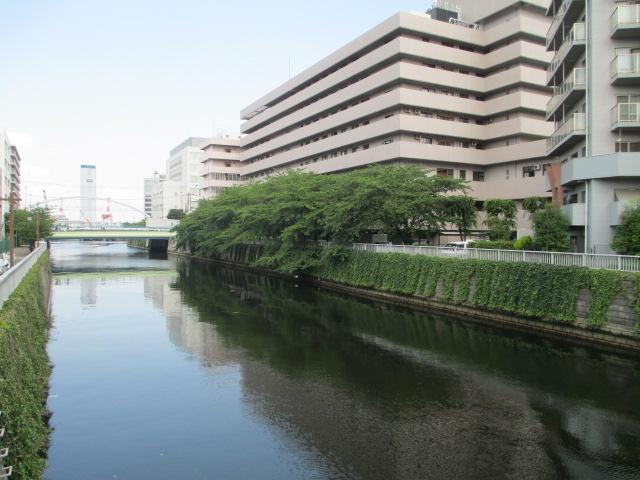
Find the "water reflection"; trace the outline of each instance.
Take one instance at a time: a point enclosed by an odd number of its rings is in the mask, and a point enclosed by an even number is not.
[[[206,332],[221,336],[225,344],[241,349],[245,354],[234,359],[242,365],[244,397],[254,412],[331,461],[333,471],[355,478],[419,478],[423,474],[431,478],[554,478],[565,476],[577,478],[632,478],[639,474],[640,430],[637,408],[640,393],[635,362],[609,355],[595,355],[582,348],[556,346],[549,342],[502,334],[445,318],[433,318],[399,309],[378,306],[319,291],[296,288],[285,282],[213,267],[181,262],[177,284],[186,302],[199,310],[200,319],[216,327]],[[206,350],[196,353],[206,358]]]
[[[55,332],[50,351],[54,366],[51,405],[54,427],[47,480],[98,478],[140,479],[200,479],[223,478],[295,479],[606,478],[638,478],[640,474],[640,389],[636,361],[516,335],[510,335],[444,316],[434,316],[353,299],[283,281],[184,260],[151,258],[144,252],[117,245],[64,244],[53,248],[54,285]]]

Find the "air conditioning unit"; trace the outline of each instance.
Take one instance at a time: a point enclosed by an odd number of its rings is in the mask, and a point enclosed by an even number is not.
[[[541,170],[541,168],[542,168],[540,164],[536,165],[535,165],[534,169],[537,171]]]

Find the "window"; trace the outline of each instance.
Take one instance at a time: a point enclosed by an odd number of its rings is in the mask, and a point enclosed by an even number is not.
[[[483,171],[473,171],[473,181],[484,182],[485,178],[485,175]]]
[[[535,176],[535,167],[533,166],[526,166],[522,168],[523,174],[523,176],[524,178],[533,177]]]
[[[454,176],[454,172],[453,169],[438,168],[437,171],[437,175],[441,177],[452,177]]]
[[[510,173],[509,169],[506,169],[506,177],[507,181],[509,179]]]
[[[466,179],[466,170],[462,169],[460,169],[459,172],[459,178],[462,179]]]
[[[640,152],[640,142],[633,142],[617,141],[619,142],[615,142],[615,152]]]
[[[546,174],[547,170],[551,165],[552,164],[543,164],[542,168],[542,172],[543,176]]]

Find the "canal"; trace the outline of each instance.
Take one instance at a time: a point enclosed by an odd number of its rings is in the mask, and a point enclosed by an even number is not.
[[[52,244],[53,292],[52,299],[53,323],[49,352],[53,367],[49,402],[53,431],[46,479],[53,480],[151,479],[155,480],[266,479],[467,479],[640,478],[640,377],[637,361],[573,346],[502,332],[458,319],[372,303],[289,282],[182,259],[155,259],[122,243],[62,242]]]

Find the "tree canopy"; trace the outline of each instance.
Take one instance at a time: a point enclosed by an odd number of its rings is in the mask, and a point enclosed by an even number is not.
[[[170,209],[167,214],[167,219],[171,219],[180,220],[185,217],[185,213],[184,210],[180,209]]]
[[[517,208],[516,204],[513,200],[497,199],[489,199],[484,201],[483,206],[486,216],[484,223],[487,227],[490,240],[509,240],[511,233],[517,226],[516,220]]]
[[[14,212],[14,228],[16,241],[16,245],[25,245],[34,246],[36,239],[36,217],[39,213],[39,234],[41,239],[50,235],[53,231],[54,221],[48,209],[39,207],[35,207],[29,210],[23,209],[16,209]],[[5,228],[8,233],[9,223],[9,213],[5,213]]]
[[[640,255],[640,202],[637,201],[629,205],[622,213],[620,223],[616,228],[614,239],[612,245],[613,249],[619,254],[624,255]]]
[[[557,205],[546,203],[543,208],[538,210],[533,214],[532,219],[534,233],[533,246],[535,250],[564,252],[572,250],[569,238],[569,228],[570,224],[568,220]]]
[[[467,187],[461,180],[433,175],[418,166],[374,166],[337,175],[321,175],[292,170],[261,181],[226,189],[213,199],[201,201],[197,209],[185,217],[176,228],[178,246],[189,249],[198,256],[214,256],[228,252],[237,245],[256,243],[264,245],[264,253],[257,263],[290,271],[304,270],[317,264],[321,255],[334,254],[336,250],[357,241],[367,241],[370,233],[380,230],[396,241],[410,241],[415,237],[428,238],[455,223],[463,232],[470,228],[469,198],[465,194]],[[319,249],[318,241],[330,241],[333,246],[329,249]]]

